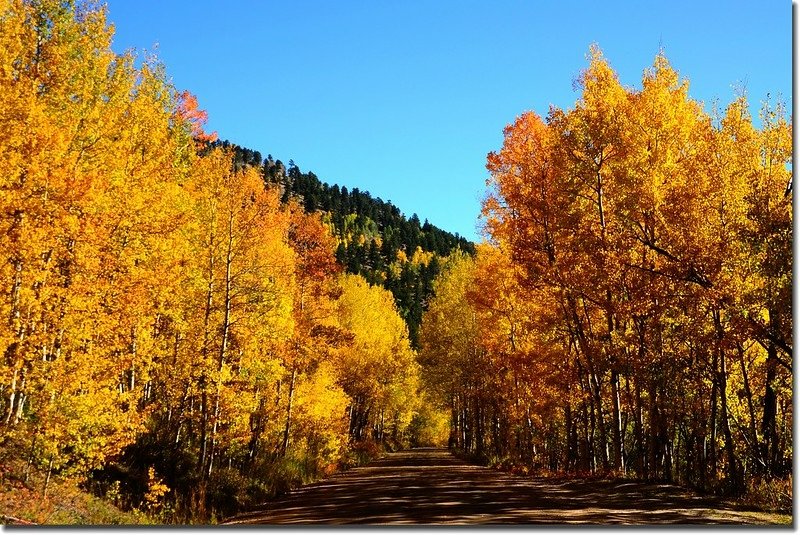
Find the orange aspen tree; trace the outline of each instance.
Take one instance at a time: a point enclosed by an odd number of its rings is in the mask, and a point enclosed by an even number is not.
[[[544,337],[565,356],[545,355],[543,363],[565,363],[565,395],[563,437],[545,447],[568,468],[631,470],[641,477],[671,480],[737,493],[745,489],[745,474],[786,474],[784,459],[792,435],[781,423],[791,414],[787,386],[791,365],[790,308],[791,239],[790,124],[781,108],[764,108],[761,131],[754,126],[744,99],[737,99],[720,119],[712,118],[688,94],[688,86],[661,53],[644,73],[641,90],[623,87],[597,47],[591,48],[588,67],[577,80],[581,96],[572,110],[551,109],[545,121],[529,111],[506,128],[502,149],[488,155],[489,191],[482,210],[491,246],[505,253],[514,268],[520,302],[550,303],[543,309],[531,309],[530,315],[543,319],[527,323],[532,332]],[[485,311],[484,330],[503,329],[501,319],[510,306],[491,289],[502,269],[488,269],[474,279],[473,308]],[[491,343],[490,353],[502,354],[502,346]],[[763,392],[760,407],[755,392]],[[493,341],[486,333],[480,341]]]

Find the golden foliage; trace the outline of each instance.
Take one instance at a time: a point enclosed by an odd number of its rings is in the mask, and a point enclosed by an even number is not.
[[[314,457],[325,470],[345,458],[352,439],[383,439],[384,428],[402,434],[416,405],[416,366],[404,326],[389,295],[352,276],[340,280],[334,254],[336,241],[317,214],[305,214],[295,201],[281,205],[279,192],[266,187],[257,168],[234,169],[231,153],[209,143],[216,136],[203,131],[207,116],[191,93],[174,89],[156,59],[113,54],[105,10],[89,2],[3,0],[0,11],[0,286],[0,445],[18,448],[28,465],[54,475],[84,477],[129,453],[133,445],[153,441],[195,460],[189,469],[199,482],[198,489],[179,488],[157,476],[153,465],[143,477],[147,489],[139,501],[152,510],[190,490],[202,494],[224,465],[246,471],[284,457]],[[365,401],[374,407],[356,435],[349,422]]]
[[[598,47],[591,47],[588,66],[576,81],[581,96],[571,110],[551,109],[546,120],[528,111],[505,128],[503,148],[488,155],[489,180],[483,213],[489,243],[479,246],[476,260],[453,258],[437,282],[437,294],[423,320],[421,360],[426,380],[452,410],[451,445],[481,454],[513,458],[535,467],[576,471],[625,471],[642,477],[676,479],[696,486],[742,492],[746,474],[782,475],[791,459],[791,430],[778,422],[791,420],[791,156],[791,125],[782,106],[764,107],[761,128],[754,126],[745,98],[737,98],[720,117],[710,116],[688,95],[688,86],[661,53],[643,74],[641,90],[623,86]]]

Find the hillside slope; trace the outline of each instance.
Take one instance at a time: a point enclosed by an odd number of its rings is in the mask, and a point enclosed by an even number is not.
[[[398,308],[408,326],[410,340],[415,348],[418,343],[418,331],[422,315],[433,290],[433,281],[440,270],[440,260],[457,248],[474,255],[474,244],[456,233],[450,233],[420,219],[415,213],[409,219],[392,203],[371,196],[369,192],[323,182],[312,172],[303,172],[291,159],[287,165],[269,155],[264,159],[260,152],[225,141],[216,141],[214,145],[232,148],[236,167],[253,166],[260,168],[266,183],[281,186],[284,201],[296,197],[308,212],[320,211],[338,243],[336,258],[347,272],[364,276],[371,283],[385,287],[392,293]]]

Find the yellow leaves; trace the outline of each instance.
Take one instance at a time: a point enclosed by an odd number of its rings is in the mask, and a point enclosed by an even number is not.
[[[144,497],[144,503],[147,510],[152,512],[161,506],[161,502],[165,494],[169,492],[170,488],[165,484],[161,478],[157,477],[154,467],[150,466],[148,469],[147,484],[147,490]]]
[[[474,374],[482,374],[483,370],[475,369],[480,363],[478,357],[481,347],[479,339],[478,320],[475,310],[467,300],[467,291],[473,287],[474,281],[475,264],[472,258],[462,253],[454,253],[445,261],[442,272],[435,282],[435,295],[423,317],[420,333],[421,348],[420,353],[420,363],[424,370],[422,376],[428,389],[436,394],[444,402],[460,385],[469,384]]]
[[[0,440],[13,436],[31,452],[34,465],[85,474],[117,456],[144,433],[198,459],[197,474],[205,481],[223,457],[245,467],[260,463],[275,452],[284,453],[283,437],[298,439],[293,447],[335,463],[348,441],[348,406],[365,415],[359,439],[369,437],[369,426],[402,432],[416,407],[417,365],[391,294],[355,278],[339,280],[330,226],[295,202],[282,205],[278,189],[266,189],[259,168],[234,168],[231,152],[219,148],[202,129],[207,117],[192,94],[174,90],[161,63],[149,56],[139,66],[132,54],[117,56],[110,48],[112,29],[105,23],[105,10],[90,2],[0,0],[0,241],[0,355]],[[168,489],[151,468],[145,503],[155,508]],[[431,256],[418,249],[409,255],[415,265],[429,264]]]
[[[411,259],[411,263],[416,266],[423,265],[427,266],[430,262],[434,255],[434,252],[429,252],[423,251],[421,247],[417,246]]]
[[[19,295],[29,296],[31,300],[16,305],[29,311],[27,328],[43,334],[37,339],[28,338],[27,344],[54,347],[53,333],[82,337],[71,329],[91,328],[92,324],[107,327],[108,317],[119,314],[118,305],[125,305],[131,317],[141,313],[141,290],[132,281],[141,279],[142,268],[152,260],[146,249],[153,246],[151,226],[173,218],[172,197],[163,195],[165,184],[175,176],[169,166],[152,167],[149,174],[139,175],[124,157],[131,148],[128,132],[140,131],[140,141],[149,143],[148,162],[160,162],[158,155],[169,154],[171,145],[163,142],[170,122],[164,107],[140,97],[145,80],[138,82],[127,61],[117,61],[108,47],[110,34],[101,11],[76,15],[59,2],[15,3],[3,24],[50,21],[52,27],[28,27],[27,38],[14,62],[20,69],[7,81],[11,89],[0,98],[0,114],[27,123],[17,134],[25,134],[28,140],[10,137],[4,143],[5,152],[14,153],[19,164],[2,196],[18,214],[25,240],[2,245],[18,257],[22,277]],[[9,97],[15,93],[26,93],[27,115],[5,114],[20,103]],[[46,85],[46,91],[34,87],[37,82]],[[131,302],[120,303],[127,295]],[[141,114],[130,114],[132,108]]]
[[[588,68],[582,72],[578,80],[583,91],[582,97],[578,104],[578,108],[583,108],[597,119],[601,118],[603,112],[612,109],[625,101],[625,93],[619,82],[616,74],[600,50],[596,45],[590,48],[590,59]]]
[[[415,441],[411,446],[432,447],[446,447],[449,436],[450,426],[450,415],[448,410],[442,407],[438,400],[427,394],[423,393],[418,409],[414,414],[410,423],[411,433]]]
[[[347,440],[347,428],[345,416],[349,398],[337,383],[336,373],[330,363],[323,363],[314,373],[299,385],[297,395],[298,410],[296,434],[303,438],[307,448],[313,452],[313,460],[319,467],[337,462],[346,446]]]
[[[15,41],[2,50],[4,67],[0,76],[0,129],[11,128],[0,142],[4,154],[0,192],[0,229],[0,249],[8,253],[11,269],[0,268],[2,287],[13,289],[0,307],[12,321],[3,326],[2,352],[12,346],[13,364],[2,384],[14,393],[3,398],[3,414],[10,415],[9,426],[24,425],[29,418],[38,423],[29,433],[30,443],[43,445],[42,455],[79,471],[97,467],[133,441],[150,411],[137,406],[151,376],[152,359],[167,352],[154,326],[161,323],[168,294],[174,294],[179,282],[174,261],[182,251],[181,238],[175,231],[186,217],[187,195],[177,184],[184,178],[184,168],[174,166],[180,143],[172,131],[169,105],[172,93],[158,67],[147,63],[137,71],[130,57],[117,57],[109,48],[111,29],[106,25],[104,11],[82,3],[78,14],[70,4],[46,1],[6,3],[2,14],[3,39]]]
[[[339,324],[353,335],[353,343],[344,350],[342,368],[352,384],[365,385],[383,380],[391,382],[396,374],[406,372],[403,368],[409,366],[411,351],[408,345],[406,327],[396,310],[391,293],[377,286],[371,286],[360,276],[346,274],[341,277],[342,294],[337,303]]]
[[[303,381],[298,388],[298,403],[301,416],[301,425],[307,425],[320,430],[331,426],[335,429],[342,427],[344,414],[349,400],[346,394],[337,383],[337,374],[331,362],[322,362],[307,380]]]
[[[394,424],[401,430],[407,426],[415,406],[417,366],[407,338],[406,325],[397,312],[391,293],[384,289],[370,285],[360,276],[346,274],[341,277],[342,293],[337,303],[339,324],[352,336],[352,341],[339,352],[339,373],[346,392],[354,399],[361,399],[375,405],[375,412],[385,411],[394,417]]]
[[[67,467],[78,473],[101,467],[106,460],[119,452],[120,448],[132,441],[137,433],[141,431],[142,415],[133,409],[136,400],[129,395],[119,392],[114,385],[105,384],[97,385],[82,381],[79,386],[74,384],[75,377],[60,378],[63,384],[45,389],[41,405],[36,406],[41,425],[34,431],[36,448],[40,448],[42,463],[53,459],[55,467]]]

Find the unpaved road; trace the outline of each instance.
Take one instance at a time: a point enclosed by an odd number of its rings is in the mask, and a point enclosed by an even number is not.
[[[498,524],[521,523],[552,524],[764,524],[777,521],[774,515],[725,509],[715,500],[696,496],[676,486],[628,482],[556,481],[542,478],[518,477],[467,463],[440,449],[417,449],[385,455],[383,459],[298,489],[281,499],[265,504],[262,508],[230,519],[228,524]],[[791,521],[790,517],[784,516],[783,521]]]

